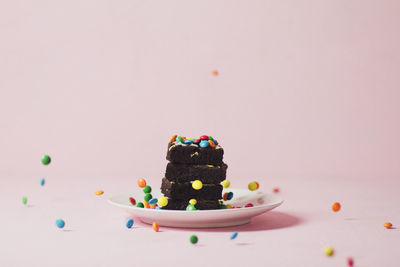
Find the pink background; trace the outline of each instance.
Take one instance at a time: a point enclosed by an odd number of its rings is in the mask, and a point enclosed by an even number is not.
[[[400,223],[399,211],[400,137],[400,1],[393,1],[155,1],[0,1],[0,194],[0,265],[10,266],[83,265],[172,265],[177,251],[183,251],[182,261],[202,266],[211,258],[219,265],[230,263],[235,266],[260,262],[274,266],[345,266],[346,256],[353,256],[358,266],[398,266],[394,247],[399,246],[399,229],[385,230],[382,222]],[[257,180],[265,192],[278,185],[286,202],[277,211],[257,217],[250,225],[238,228],[239,237],[234,243],[227,240],[232,229],[198,233],[201,243],[194,249],[187,240],[192,231],[168,229],[157,234],[143,224],[130,231],[124,229],[125,215],[105,202],[113,194],[136,189],[136,179],[144,177],[156,188],[165,170],[167,141],[173,133],[196,137],[204,133],[216,137],[225,149],[225,160],[229,165],[229,177],[234,187],[245,187],[249,181]],[[339,252],[328,260],[320,250],[329,243]],[[70,231],[62,232],[54,227],[54,219],[64,218]],[[329,208],[333,201],[342,201],[343,211],[333,215]],[[52,165],[45,167],[39,163],[44,152],[52,156]],[[28,196],[30,207],[22,207],[21,195]],[[92,192],[102,188],[106,194],[97,198]],[[38,181],[45,176],[47,183],[42,189]],[[212,68],[220,71],[217,77],[210,75]]]

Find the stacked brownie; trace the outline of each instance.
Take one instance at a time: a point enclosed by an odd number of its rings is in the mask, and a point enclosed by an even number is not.
[[[228,166],[222,161],[224,151],[217,141],[211,137],[204,135],[197,139],[192,139],[174,135],[171,139],[168,145],[167,159],[169,162],[167,165],[165,176],[162,180],[161,191],[168,200],[168,205],[162,208],[179,210],[186,209],[191,199],[195,199],[196,204],[194,205],[196,209],[216,209],[220,207],[220,199],[222,199],[222,191],[223,187],[220,183],[226,178],[226,171]],[[201,186],[194,186],[199,184],[199,180]]]

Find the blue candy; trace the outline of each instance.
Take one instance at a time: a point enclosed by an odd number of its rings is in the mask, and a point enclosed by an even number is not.
[[[194,143],[193,140],[189,139],[186,139],[184,142],[184,143],[189,145]]]
[[[235,232],[231,234],[230,239],[231,240],[235,239],[238,235],[238,232]]]
[[[62,227],[63,229],[65,225],[65,221],[61,219],[57,219],[56,222],[56,226],[61,229]]]
[[[132,219],[128,219],[126,223],[126,227],[130,229],[133,225],[134,224],[134,220]]]
[[[157,203],[158,199],[157,198],[154,198],[150,199],[148,203],[151,205],[153,205]]]
[[[215,138],[213,141],[215,145],[218,145],[218,142]]]
[[[233,192],[229,192],[227,195],[227,200],[231,200],[233,197]]]
[[[161,207],[160,206],[156,206],[155,209],[157,210],[161,210]]]
[[[200,142],[199,146],[203,148],[205,148],[209,146],[209,144],[208,140],[204,140],[200,141]]]
[[[45,185],[45,180],[43,177],[40,181],[40,185],[43,186]]]

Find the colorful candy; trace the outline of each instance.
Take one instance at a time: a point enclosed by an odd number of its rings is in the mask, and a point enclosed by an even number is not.
[[[140,208],[144,208],[144,204],[142,202],[138,202],[136,205],[136,207]]]
[[[203,184],[200,180],[196,180],[194,181],[193,181],[192,185],[193,189],[198,190],[202,189],[203,185]]]
[[[281,190],[277,187],[275,188],[273,188],[273,192],[275,193],[279,193],[280,191]]]
[[[175,141],[177,137],[177,136],[175,133],[170,139],[170,143],[175,142]]]
[[[22,198],[22,202],[25,206],[26,205],[28,200],[26,196],[23,196]]]
[[[136,200],[132,197],[130,197],[129,200],[132,205],[136,205]]]
[[[160,197],[158,200],[158,205],[162,207],[167,206],[168,204],[168,198],[163,196],[164,197]]]
[[[145,193],[144,200],[148,202],[153,198],[152,195],[153,194],[148,193],[146,195]]]
[[[334,252],[333,248],[329,247],[325,247],[324,250],[325,254],[328,256],[332,256]]]
[[[158,200],[157,198],[152,198],[148,201],[150,205],[153,205],[157,204]]]
[[[230,181],[225,179],[225,180],[222,181],[221,184],[223,187],[224,188],[228,188],[230,185]]]
[[[101,190],[97,190],[96,192],[95,190],[95,195],[101,195],[105,192]]]
[[[194,211],[198,209],[196,208],[195,205],[190,204],[186,207],[186,211]]]
[[[184,143],[184,139],[180,136],[179,136],[176,138],[176,142],[183,143]]]
[[[153,222],[152,226],[154,230],[154,231],[158,232],[159,230],[159,225],[155,222]]]
[[[208,140],[209,144],[211,148],[215,148],[216,145],[215,144],[212,140]]]
[[[352,258],[348,258],[347,261],[347,263],[349,267],[353,267],[354,265],[354,260]]]
[[[226,209],[227,208],[225,204],[221,204],[219,208],[222,209]]]
[[[132,228],[133,224],[134,224],[134,220],[132,219],[128,219],[126,223],[126,226],[128,229]]]
[[[150,208],[150,206],[148,202],[147,201],[143,201],[143,204],[145,208]]]
[[[384,225],[384,227],[388,229],[392,228],[392,223],[389,222],[385,222]]]
[[[61,219],[57,219],[56,222],[56,226],[61,229],[64,228],[65,224],[65,221]]]
[[[190,199],[189,202],[189,204],[194,205],[198,204],[197,203],[197,200],[195,199]]]
[[[144,179],[139,179],[137,182],[137,183],[140,188],[144,188],[146,185],[146,180]]]
[[[248,185],[248,189],[251,191],[254,191],[258,189],[259,187],[259,186],[258,182],[252,181],[254,182],[250,182]]]
[[[143,191],[145,194],[150,193],[151,193],[152,189],[149,185],[146,185],[143,189]]]
[[[46,155],[44,155],[41,160],[41,161],[43,165],[47,165],[50,164],[51,160],[50,156]]]
[[[226,209],[232,209],[233,208],[231,204],[226,204]]]
[[[230,241],[231,240],[235,239],[238,235],[238,232],[233,232],[230,237]]]
[[[210,138],[206,135],[202,135],[202,137],[201,135],[199,139],[201,140],[205,140],[208,141],[209,139]]]
[[[219,76],[217,75],[219,74],[217,70],[211,70],[211,75],[215,76]]]
[[[40,185],[43,186],[45,185],[45,180],[43,177],[40,181]]]
[[[198,241],[198,237],[195,235],[191,235],[189,240],[191,240],[189,241],[193,244],[196,244]]]
[[[341,204],[339,202],[335,202],[331,205],[333,206],[331,207],[334,212],[338,212],[341,208]]]
[[[199,145],[201,148],[205,148],[209,146],[209,142],[205,140],[201,140],[203,141],[200,141]]]
[[[228,194],[227,192],[227,200],[231,200],[233,197],[233,192],[229,192]]]
[[[186,139],[184,142],[184,144],[188,144],[189,145],[194,143],[194,141],[190,139]]]
[[[155,209],[157,207],[157,203],[153,204],[149,204],[149,205],[151,209]]]
[[[255,206],[251,203],[249,203],[245,205],[246,209],[248,207],[251,207]]]

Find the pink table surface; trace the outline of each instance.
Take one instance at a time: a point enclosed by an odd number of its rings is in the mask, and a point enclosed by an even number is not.
[[[18,177],[1,178],[0,192],[1,198],[0,207],[2,214],[0,222],[0,262],[2,266],[196,266],[242,266],[249,264],[260,266],[346,266],[346,257],[353,257],[357,266],[398,266],[398,249],[400,245],[400,233],[398,227],[400,220],[400,209],[399,182],[395,180],[367,180],[329,178],[325,180],[317,179],[303,179],[299,177],[260,180],[261,190],[270,191],[272,187],[279,186],[285,202],[282,206],[273,211],[254,218],[250,224],[237,227],[214,229],[178,229],[162,227],[158,233],[135,218],[134,227],[130,230],[125,227],[127,216],[123,211],[107,203],[107,198],[118,193],[137,188],[136,179],[124,177],[67,177],[55,176],[47,179],[47,184],[40,188],[39,179],[26,180],[24,184],[15,183],[10,186],[9,181]],[[67,223],[64,231],[55,227],[56,218],[63,218]],[[330,245],[336,251],[332,257],[324,256],[323,247]],[[342,204],[341,212],[333,213],[330,207],[335,200]],[[195,233],[199,238],[199,244],[191,245],[188,237]],[[20,199],[22,194],[28,195],[29,206],[23,206]],[[385,229],[382,224],[387,221],[393,222],[394,229]],[[232,181],[233,186],[246,187],[245,181]],[[238,237],[232,241],[228,238],[233,231],[239,231]],[[99,197],[93,193],[98,189],[104,190],[105,194]],[[152,186],[158,186],[155,180]]]

